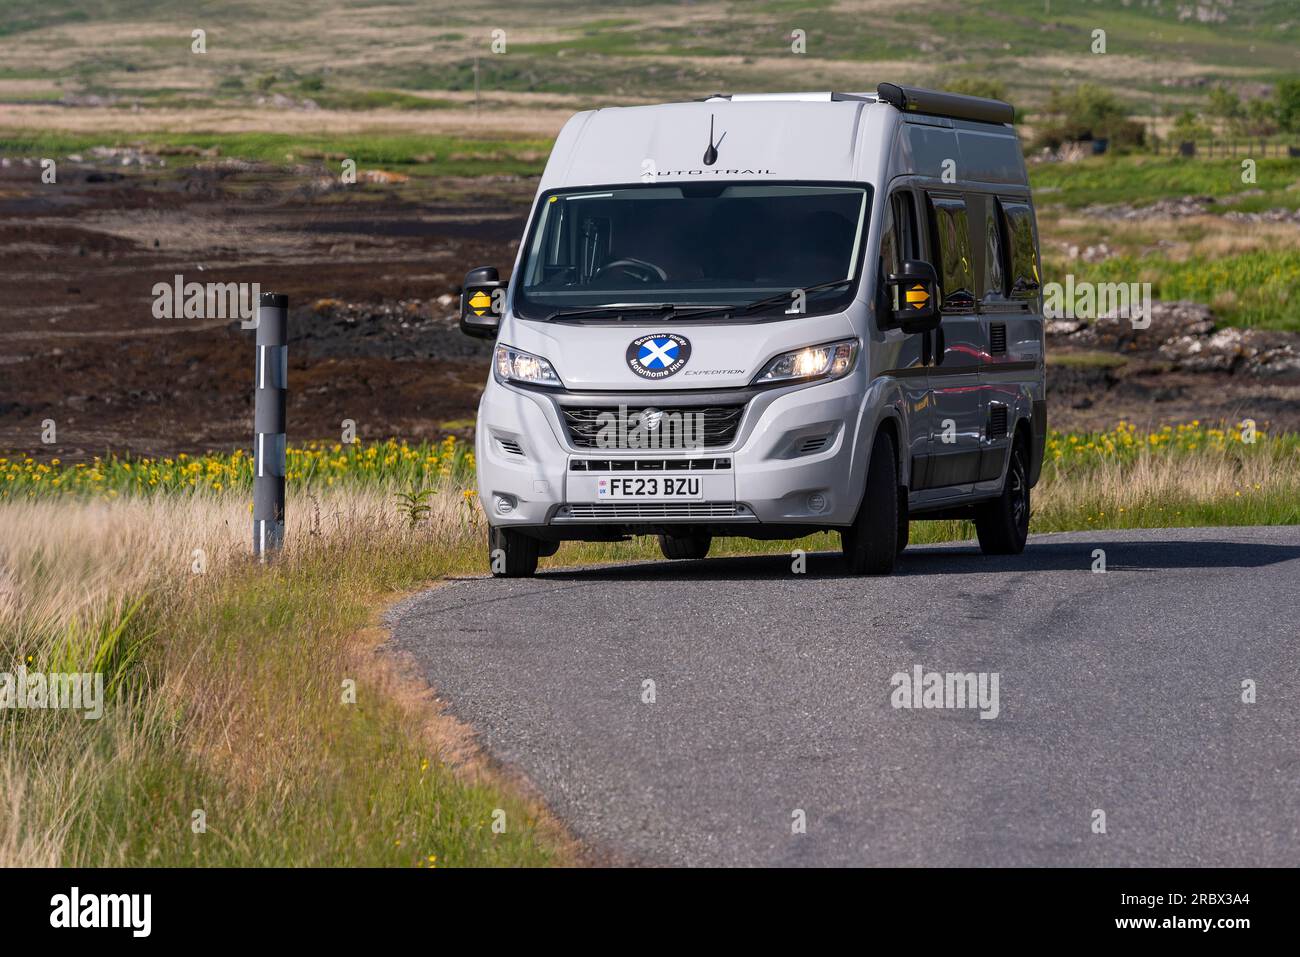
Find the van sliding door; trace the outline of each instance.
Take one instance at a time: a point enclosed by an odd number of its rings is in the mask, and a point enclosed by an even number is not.
[[[930,454],[923,487],[933,488],[969,485],[979,480],[984,419],[984,405],[979,374],[985,349],[984,330],[976,309],[974,264],[970,239],[969,216],[965,199],[960,195],[931,192],[927,196],[930,260],[939,272],[942,298],[940,327],[934,335],[934,352],[928,375],[932,402]]]
[[[985,329],[988,353],[981,377],[989,408],[986,429],[986,449],[983,478],[999,478],[1014,434],[1016,409],[1025,412],[1025,397],[1028,392],[1035,424],[1033,460],[1041,464],[1045,429],[1045,405],[1037,382],[1043,354],[1043,325],[1039,302],[1039,264],[1033,212],[1026,199],[988,194],[970,198],[983,202],[983,237],[975,236],[982,246],[983,262],[979,309]]]

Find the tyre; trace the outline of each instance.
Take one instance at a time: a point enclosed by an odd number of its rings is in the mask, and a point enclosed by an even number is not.
[[[898,551],[899,524],[896,456],[893,439],[883,430],[877,436],[873,445],[863,499],[853,525],[841,532],[842,549],[850,574],[884,575],[893,571]]]
[[[659,545],[665,558],[672,560],[685,559],[702,559],[707,556],[711,545],[711,535],[669,535],[659,534],[658,539]]]
[[[1022,553],[1026,542],[1030,513],[1030,490],[1028,478],[1028,447],[1022,438],[1017,438],[1012,449],[1002,494],[996,499],[977,505],[975,511],[975,521],[979,544],[984,554],[1011,555]]]
[[[908,489],[900,485],[898,491],[898,526],[896,548],[896,554],[901,555],[910,542],[910,524],[908,508]]]
[[[493,577],[531,577],[535,573],[542,544],[539,540],[513,530],[489,527],[489,563]]]
[[[539,557],[543,558],[553,556],[558,552],[561,542],[559,541],[539,540]]]

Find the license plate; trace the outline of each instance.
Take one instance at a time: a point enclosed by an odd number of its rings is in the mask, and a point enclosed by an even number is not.
[[[597,483],[597,495],[599,499],[678,500],[698,500],[703,498],[701,476],[649,476],[600,478]]]

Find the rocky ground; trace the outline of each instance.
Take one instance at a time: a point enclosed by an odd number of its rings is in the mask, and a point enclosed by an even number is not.
[[[1213,312],[1207,306],[1185,302],[1155,302],[1149,325],[1137,329],[1129,319],[1107,316],[1093,321],[1049,320],[1047,324],[1049,411],[1057,428],[1107,428],[1120,418],[1140,424],[1155,425],[1193,420],[1234,423],[1249,417],[1262,427],[1290,431],[1300,429],[1300,335],[1291,332],[1217,327]]]
[[[367,170],[350,192],[334,188],[322,169],[272,167],[222,159],[104,154],[61,164],[59,186],[41,184],[37,167],[0,161],[0,453],[72,460],[111,451],[158,455],[246,445],[251,428],[252,335],[231,321],[153,318],[153,284],[181,275],[188,281],[251,282],[290,296],[290,440],[335,439],[345,418],[354,420],[362,439],[468,434],[488,365],[486,344],[461,336],[455,327],[457,283],[469,267],[484,263],[509,270],[535,181],[511,178],[417,182]],[[1157,303],[1149,328],[1137,330],[1126,321],[1051,322],[1048,330],[1050,413],[1055,428],[1108,428],[1121,418],[1144,424],[1253,418],[1264,428],[1300,430],[1300,335],[1219,327],[1207,308],[1189,303]],[[42,442],[44,424],[54,421],[56,442]]]
[[[355,420],[360,437],[435,437],[451,430],[467,434],[487,369],[486,348],[456,333],[450,323],[460,279],[471,266],[492,263],[508,270],[535,182],[442,181],[434,187],[372,181],[343,196],[316,187],[322,175],[209,162],[181,169],[129,168],[116,156],[110,164],[61,165],[58,186],[39,184],[39,172],[20,163],[0,164],[0,451],[71,460],[112,450],[154,455],[246,445],[251,428],[253,334],[226,320],[154,319],[153,284],[172,280],[259,283],[262,290],[287,293],[291,306],[290,439],[336,438],[343,418]],[[56,443],[41,442],[45,421],[55,422]]]
[[[1285,223],[1300,224],[1300,209],[1278,208],[1255,212],[1245,212],[1227,207],[1214,197],[1206,195],[1190,195],[1182,197],[1161,200],[1145,206],[1133,206],[1126,204],[1097,204],[1083,207],[1082,212],[1086,215],[1107,219],[1128,220],[1147,220],[1165,218],[1179,218],[1217,214],[1221,214],[1227,221],[1249,223]],[[1262,194],[1263,190],[1247,190],[1234,195],[1234,199],[1239,200]]]

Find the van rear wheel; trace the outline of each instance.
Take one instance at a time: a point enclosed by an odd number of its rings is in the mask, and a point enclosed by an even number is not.
[[[537,567],[542,544],[539,540],[517,531],[490,526],[488,536],[490,569],[493,577],[530,577],[534,575]]]
[[[853,525],[841,532],[842,549],[850,574],[888,575],[894,570],[899,532],[897,467],[893,438],[883,430],[877,436],[873,445],[863,499]]]
[[[657,536],[660,548],[665,558],[672,560],[685,559],[702,559],[706,557],[711,547],[712,535],[671,535],[661,534]]]
[[[983,554],[1014,555],[1023,551],[1027,539],[1030,510],[1030,490],[1028,478],[1028,459],[1026,443],[1019,437],[1013,445],[1002,494],[996,499],[976,506],[975,521],[979,544]]]

